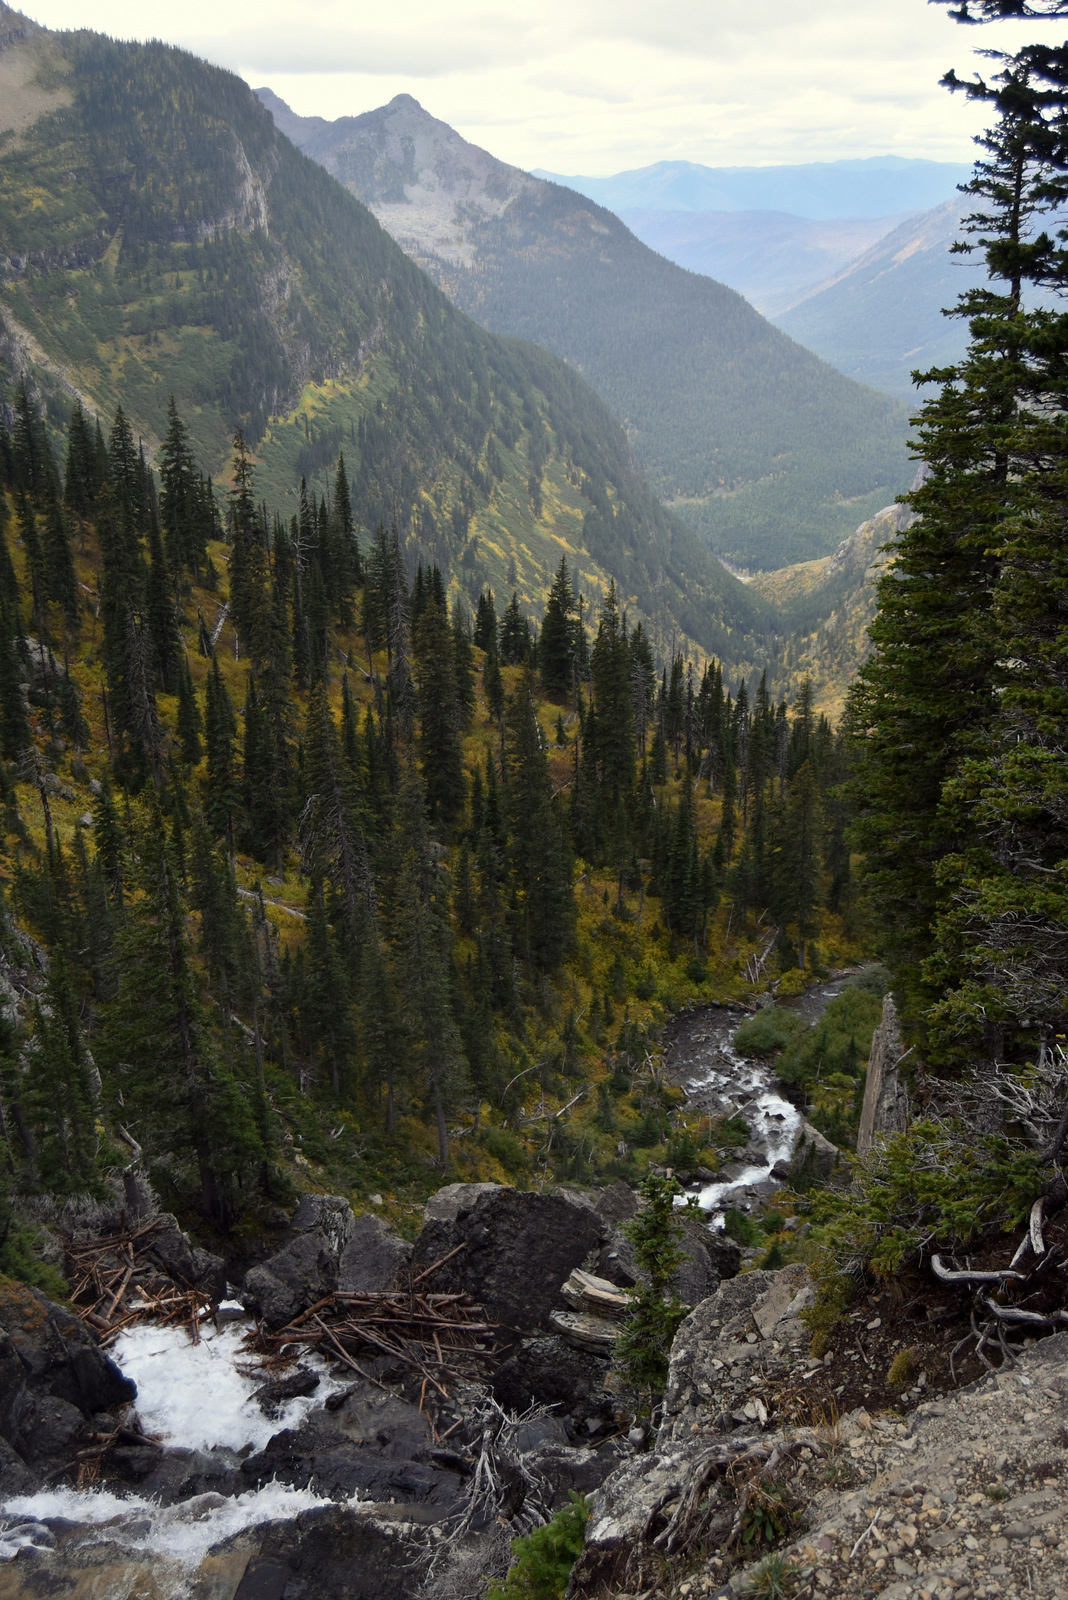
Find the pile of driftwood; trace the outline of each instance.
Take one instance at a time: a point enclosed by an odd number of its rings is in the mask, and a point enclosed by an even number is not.
[[[365,1369],[355,1357],[377,1359],[385,1373],[399,1365],[422,1379],[421,1406],[429,1388],[448,1400],[447,1383],[456,1379],[476,1380],[501,1353],[504,1328],[489,1321],[483,1308],[467,1292],[433,1293],[426,1282],[456,1251],[415,1276],[409,1275],[405,1287],[375,1292],[337,1291],[319,1300],[281,1329],[269,1330],[261,1322],[245,1341],[246,1347],[260,1355],[267,1370],[291,1364],[304,1349],[313,1349],[384,1388],[380,1378]]]
[[[110,1345],[122,1330],[146,1320],[162,1325],[185,1325],[194,1343],[199,1342],[199,1322],[214,1309],[209,1295],[194,1286],[177,1278],[172,1266],[165,1269],[153,1250],[153,1236],[161,1226],[173,1228],[172,1219],[154,1219],[137,1228],[89,1241],[69,1243],[67,1251],[74,1309],[105,1346]]]

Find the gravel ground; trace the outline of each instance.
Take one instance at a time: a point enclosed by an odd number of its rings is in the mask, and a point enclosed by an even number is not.
[[[782,1552],[800,1568],[793,1593],[839,1600],[1059,1600],[1068,1600],[1068,1333],[1041,1340],[1020,1355],[1016,1370],[994,1374],[946,1399],[920,1405],[906,1420],[855,1411],[841,1421],[828,1455],[804,1462],[792,1483],[806,1507],[807,1532]],[[714,1561],[678,1586],[674,1593],[740,1595],[752,1590],[754,1567],[737,1572],[725,1587]]]

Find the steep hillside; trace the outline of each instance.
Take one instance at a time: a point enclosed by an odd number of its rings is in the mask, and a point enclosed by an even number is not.
[[[713,168],[686,161],[666,161],[604,177],[563,176],[538,169],[536,175],[571,188],[618,213],[629,208],[704,211],[780,210],[809,218],[876,217],[896,212],[929,208],[945,201],[971,175],[969,165],[890,156],[779,166]]]
[[[901,216],[841,218],[820,221],[779,211],[712,211],[625,209],[618,214],[639,239],[681,267],[719,279],[745,296],[762,314],[770,316],[821,286],[905,220]]]
[[[847,688],[870,650],[867,631],[876,610],[876,582],[892,554],[887,549],[911,522],[911,513],[903,506],[891,505],[863,523],[830,556],[756,576],[750,587],[779,608],[784,621],[782,649],[774,667],[775,684],[795,685],[809,679],[815,708],[835,722],[843,713]]]
[[[745,659],[747,635],[762,628],[762,609],[647,492],[619,426],[573,371],[541,350],[492,337],[456,311],[350,194],[285,139],[241,79],[161,44],[125,44],[90,33],[49,34],[0,7],[10,39],[3,52],[0,189],[0,315],[7,372],[29,371],[61,423],[75,395],[109,421],[120,403],[151,452],[164,432],[168,397],[174,394],[201,461],[217,472],[238,426],[257,450],[259,479],[273,502],[292,506],[301,475],[321,495],[343,447],[358,521],[366,528],[395,520],[415,559],[434,560],[475,595],[485,581],[531,605],[543,595],[564,549],[570,553],[588,593],[602,593],[611,575],[661,639],[679,629],[706,649]]]
[[[941,315],[986,269],[970,256],[950,255],[950,246],[959,235],[960,199],[956,199],[906,221],[842,271],[774,319],[779,327],[848,374],[907,399],[916,396],[910,372],[953,362],[962,355],[967,336],[964,324]]]
[[[712,548],[747,567],[769,567],[830,552],[843,535],[905,485],[909,479],[903,410],[885,397],[854,385],[778,333],[737,294],[712,280],[682,270],[642,245],[616,217],[568,189],[532,178],[478,150],[404,94],[376,111],[330,123],[297,117],[266,90],[260,92],[285,132],[365,200],[392,235],[462,308],[492,330],[529,339],[563,357],[587,379],[621,420],[655,491],[706,536]]]

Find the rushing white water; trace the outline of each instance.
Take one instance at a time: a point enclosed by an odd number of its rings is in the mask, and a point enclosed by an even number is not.
[[[321,1382],[312,1395],[283,1402],[276,1417],[268,1418],[251,1396],[269,1374],[256,1372],[242,1343],[250,1322],[245,1318],[216,1327],[206,1322],[195,1345],[184,1328],[146,1323],[122,1333],[112,1352],[120,1369],[138,1385],[136,1408],[146,1432],[160,1442],[193,1449],[258,1450],[279,1430],[297,1426],[308,1411],[343,1384],[329,1375],[321,1358],[308,1355],[303,1363],[319,1373]],[[14,1558],[20,1548],[48,1549],[52,1538],[43,1524],[56,1518],[76,1523],[88,1537],[121,1543],[124,1547],[170,1559],[175,1564],[174,1597],[184,1594],[180,1572],[199,1563],[213,1545],[248,1527],[276,1519],[291,1519],[302,1511],[331,1502],[309,1491],[272,1483],[233,1497],[207,1493],[169,1507],[138,1495],[120,1496],[106,1490],[61,1487],[13,1497],[0,1504],[0,1561]]]
[[[774,1166],[791,1158],[799,1140],[802,1114],[783,1096],[772,1069],[762,1062],[739,1054],[732,1041],[745,1016],[715,1007],[688,1020],[669,1052],[669,1066],[672,1054],[678,1055],[674,1075],[684,1084],[691,1101],[718,1115],[740,1116],[749,1127],[751,1144],[761,1147],[761,1157],[735,1169],[732,1175],[704,1186],[696,1195],[703,1210],[720,1213],[741,1190],[771,1182]],[[813,1022],[842,990],[841,980],[809,991],[792,1004]],[[722,1225],[721,1214],[712,1225]]]
[[[85,1537],[78,1542],[112,1542],[130,1551],[171,1559],[179,1573],[199,1564],[213,1546],[247,1528],[275,1520],[291,1520],[301,1512],[332,1503],[311,1491],[272,1483],[230,1498],[206,1493],[167,1508],[135,1494],[121,1497],[106,1490],[56,1488],[11,1498],[0,1509],[7,1526],[0,1528],[0,1561],[10,1559],[27,1546],[47,1548],[46,1522],[58,1520],[77,1524]]]
[[[328,1376],[325,1363],[319,1357],[307,1356],[302,1363],[319,1373],[321,1383],[311,1396],[288,1400],[274,1419],[266,1417],[251,1395],[270,1374],[242,1372],[254,1360],[241,1344],[250,1324],[245,1320],[227,1323],[217,1330],[209,1323],[203,1326],[199,1343],[194,1344],[183,1330],[146,1323],[131,1328],[117,1339],[112,1353],[121,1370],[138,1385],[136,1407],[145,1431],[164,1442],[194,1449],[263,1449],[270,1437],[283,1428],[297,1426],[306,1413],[342,1384]]]

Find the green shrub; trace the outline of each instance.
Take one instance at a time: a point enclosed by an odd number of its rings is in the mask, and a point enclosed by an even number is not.
[[[521,1140],[510,1130],[487,1126],[481,1132],[480,1139],[484,1148],[512,1176],[521,1176],[527,1171],[528,1163],[527,1153]]]
[[[776,1065],[776,1073],[783,1082],[807,1086],[836,1075],[844,1075],[853,1081],[865,1073],[872,1034],[881,1018],[882,1004],[881,997],[870,988],[855,986],[843,990],[827,1007],[819,1022],[798,1033],[791,1040]]]
[[[868,991],[882,998],[890,988],[892,979],[889,969],[879,962],[866,967],[860,972],[846,981],[845,988],[857,988]]]
[[[857,1281],[865,1272],[884,1277],[897,1273],[922,1250],[961,1250],[988,1229],[1018,1227],[1044,1186],[1038,1157],[1033,1151],[996,1134],[978,1137],[964,1125],[931,1121],[916,1122],[909,1130],[880,1143],[862,1159],[853,1158],[854,1178],[849,1190],[818,1190],[810,1203],[823,1260],[815,1272],[828,1285],[845,1277]]]
[[[761,1242],[761,1231],[753,1218],[743,1211],[733,1207],[726,1210],[724,1217],[724,1230],[727,1235],[745,1248],[756,1246]]]
[[[741,1053],[750,1056],[771,1057],[786,1049],[796,1036],[806,1028],[804,1018],[798,1013],[785,1007],[777,1006],[761,1010],[741,1024],[734,1037],[734,1045]]]
[[[666,1154],[666,1164],[672,1168],[686,1170],[692,1169],[698,1162],[698,1149],[692,1137],[685,1129],[672,1136],[667,1145]]]
[[[589,1512],[584,1495],[572,1493],[569,1504],[558,1511],[551,1521],[512,1543],[513,1562],[503,1583],[490,1585],[487,1600],[563,1600],[572,1568],[582,1549]]]
[[[725,1120],[714,1128],[714,1142],[724,1147],[743,1148],[748,1144],[751,1134],[749,1126],[741,1116],[736,1116]]]

